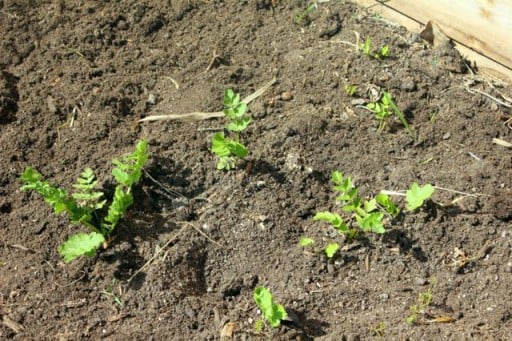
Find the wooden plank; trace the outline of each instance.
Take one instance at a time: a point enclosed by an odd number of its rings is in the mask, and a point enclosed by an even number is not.
[[[384,18],[402,25],[413,32],[419,32],[429,20],[436,22],[448,36],[454,40],[457,48],[465,58],[475,62],[481,73],[510,82],[512,81],[512,45],[507,37],[512,33],[512,0],[454,0],[446,1],[436,0],[422,1],[400,0],[390,0],[383,3],[376,0],[352,0],[371,11],[381,14]]]

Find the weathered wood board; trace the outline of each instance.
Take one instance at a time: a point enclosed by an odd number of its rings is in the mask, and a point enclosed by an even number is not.
[[[391,0],[384,2],[373,0],[353,0],[361,5],[381,14],[385,18],[403,25],[412,31],[419,32],[428,21],[432,21],[439,25],[445,33],[457,43],[459,51],[466,57],[475,62],[483,72],[495,76],[497,72],[506,77],[510,82],[512,75],[512,0],[418,0]]]

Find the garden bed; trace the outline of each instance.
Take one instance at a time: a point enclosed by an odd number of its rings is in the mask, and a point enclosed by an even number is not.
[[[512,141],[509,124],[512,92],[509,85],[478,76],[449,43],[433,49],[417,35],[345,1],[324,2],[297,23],[296,16],[307,8],[306,1],[142,1],[79,2],[5,1],[0,4],[0,25],[4,33],[0,55],[0,182],[0,270],[0,337],[16,339],[132,339],[215,340],[224,332],[226,339],[287,339],[352,340],[374,338],[424,340],[451,339],[506,339],[512,327],[512,304],[508,301],[512,287],[512,244],[511,149],[492,141]],[[112,159],[131,151],[139,140],[148,139],[151,156],[142,179],[134,189],[135,202],[115,232],[107,250],[65,264],[56,249],[69,235],[83,230],[52,210],[36,193],[21,192],[19,177],[28,165],[38,170],[51,182],[68,189],[86,166],[93,169],[108,197],[113,196]],[[441,187],[424,206],[412,212],[405,210],[395,219],[386,218],[387,234],[364,234],[351,244],[324,223],[312,220],[317,211],[340,211],[329,177],[336,169],[351,177],[365,199],[384,191],[403,191],[414,182]],[[250,153],[232,172],[218,171],[210,149],[213,133],[223,130],[224,119],[136,122],[146,116],[221,111],[224,90],[231,87],[245,97],[275,78],[272,87],[248,105],[253,121],[242,137]],[[257,285],[266,286],[289,313],[289,320],[275,329],[266,324],[258,335],[253,324],[261,318],[252,296]],[[384,91],[390,92],[414,133],[413,139],[398,118],[391,117],[380,132],[375,116],[365,107]],[[335,240],[343,247],[331,258],[298,245],[302,236],[314,237],[319,246]],[[391,55],[381,59],[366,55],[355,47],[370,37],[374,51],[387,44]],[[421,293],[432,292],[432,303],[420,310],[416,324],[406,322]],[[401,208],[406,204],[401,196],[392,196]],[[346,86],[356,87],[351,97]]]

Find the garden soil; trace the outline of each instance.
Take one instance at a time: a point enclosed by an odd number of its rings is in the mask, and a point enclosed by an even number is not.
[[[122,1],[0,0],[0,229],[0,338],[19,340],[314,340],[508,340],[512,329],[512,196],[511,149],[493,142],[495,138],[511,142],[511,88],[497,79],[485,79],[448,44],[433,48],[421,37],[345,1],[322,2],[307,15],[295,18],[309,6],[306,1],[232,0]],[[129,152],[140,139],[147,139],[152,157],[134,191],[135,200],[106,249],[66,264],[58,254],[58,245],[85,227],[70,224],[65,215],[56,215],[38,194],[20,190],[19,177],[26,167],[33,166],[51,182],[69,190],[82,169],[92,167],[107,198],[113,195],[112,159]],[[400,194],[413,183],[437,185],[436,193],[419,209],[407,212],[403,195],[391,195],[403,211],[395,218],[386,217],[386,234],[366,233],[350,243],[325,223],[312,220],[317,211],[342,212],[329,178],[336,169],[351,177],[365,200],[385,189]],[[246,97],[270,82],[272,86],[248,105],[253,121],[241,138],[251,153],[232,172],[219,171],[210,149],[212,136],[226,125],[222,118],[137,121],[147,116],[221,111],[224,89],[232,88]],[[252,298],[255,286],[266,286],[289,313],[279,328],[254,326],[262,316]],[[413,130],[412,136],[396,116],[389,117],[383,129],[365,105],[378,99],[385,90],[391,94]],[[380,59],[356,49],[368,37],[374,52],[389,44],[390,56]],[[334,240],[342,246],[331,260],[326,257],[321,248]],[[314,248],[298,246],[303,235],[315,239]],[[431,293],[431,303],[419,305],[419,295]],[[415,323],[406,322],[417,305]],[[351,97],[346,86],[356,86]]]

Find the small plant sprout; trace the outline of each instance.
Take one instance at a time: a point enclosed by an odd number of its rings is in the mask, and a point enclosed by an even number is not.
[[[253,296],[254,300],[258,307],[261,311],[265,320],[274,328],[280,327],[281,321],[286,319],[288,315],[285,309],[282,305],[275,303],[272,295],[268,289],[264,287],[259,286],[254,289]]]
[[[147,146],[147,141],[143,140],[138,143],[134,152],[119,159],[113,159],[114,168],[112,173],[117,183],[112,201],[107,210],[103,209],[108,200],[102,200],[104,194],[96,190],[97,181],[93,172],[90,168],[84,170],[74,185],[74,193],[70,195],[66,190],[56,187],[45,181],[40,173],[30,167],[25,170],[20,179],[24,184],[20,189],[25,191],[32,190],[41,195],[48,204],[53,207],[56,215],[66,211],[72,224],[84,224],[91,232],[72,235],[68,240],[59,246],[59,251],[65,262],[69,262],[83,255],[94,256],[99,246],[108,244],[108,239],[114,230],[119,221],[133,202],[131,191],[132,186],[138,182],[142,174],[142,169],[149,157]]]
[[[300,25],[303,23],[308,16],[313,10],[317,9],[318,5],[317,5],[316,1],[310,1],[310,2],[307,8],[301,12],[297,14],[294,18],[294,20],[295,24]]]
[[[332,173],[331,181],[334,185],[333,189],[339,193],[336,200],[342,204],[343,215],[348,219],[346,223],[340,214],[334,213],[327,211],[317,212],[313,218],[316,221],[323,221],[327,222],[336,230],[341,234],[345,235],[349,241],[355,239],[360,232],[364,233],[371,232],[379,234],[385,233],[384,222],[385,214],[395,218],[399,214],[399,210],[387,194],[380,193],[375,197],[367,201],[362,199],[358,194],[358,189],[353,183],[350,177],[346,177],[340,172],[336,171]],[[330,243],[323,249],[328,258],[332,258],[340,246],[336,243]]]
[[[385,45],[381,47],[378,51],[374,53],[372,49],[372,42],[370,38],[366,38],[364,42],[359,44],[357,47],[360,52],[370,58],[379,59],[379,60],[387,58],[390,54],[390,50],[389,45]]]
[[[370,328],[371,330],[374,334],[374,336],[380,337],[384,337],[385,335],[385,323],[382,321],[381,321],[375,326]]]
[[[357,86],[355,85],[349,84],[345,84],[344,87],[344,89],[348,96],[350,97],[354,96],[357,90]]]
[[[425,313],[425,309],[431,304],[433,298],[432,289],[430,288],[423,292],[418,295],[417,304],[411,305],[410,310],[411,314],[405,319],[408,324],[418,324],[418,315]]]
[[[375,114],[377,119],[379,122],[378,132],[381,132],[385,126],[388,118],[395,114],[406,129],[411,137],[415,140],[416,138],[414,133],[410,127],[404,115],[398,107],[389,92],[383,91],[380,99],[378,102],[368,103],[365,107]]]
[[[422,206],[426,200],[427,200],[431,197],[435,190],[434,186],[427,184],[422,187],[420,187],[417,183],[413,183],[410,188],[410,189],[406,191],[406,200],[407,204],[406,205],[407,210],[412,211]]]
[[[229,88],[224,94],[224,110],[223,112],[225,116],[229,121],[226,128],[234,137],[233,139],[225,137],[224,133],[217,133],[213,135],[211,151],[218,156],[217,170],[230,170],[235,168],[235,158],[243,159],[248,153],[247,148],[240,141],[240,133],[246,129],[252,120],[250,116],[246,115],[247,108],[247,104],[240,100],[240,95]]]

